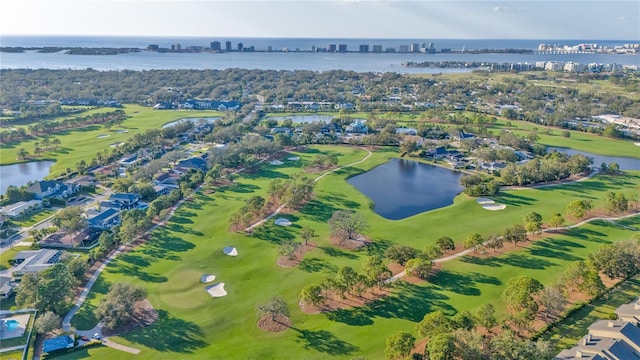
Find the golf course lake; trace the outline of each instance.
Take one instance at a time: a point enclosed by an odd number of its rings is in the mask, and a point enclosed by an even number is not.
[[[362,174],[349,178],[348,182],[373,201],[375,205],[374,211],[386,219],[397,220],[428,211],[451,205],[454,199],[464,188],[458,183],[462,173],[435,166],[404,159],[393,159],[388,162]]]
[[[30,162],[0,166],[0,193],[4,194],[9,186],[12,185],[20,187],[31,181],[42,181],[49,173],[49,171],[54,162],[50,161],[33,161]]]
[[[569,155],[582,154],[588,157],[593,158],[593,167],[599,168],[603,162],[607,164],[614,163],[618,163],[620,170],[640,170],[640,159],[637,159],[625,157],[619,157],[598,155],[582,151],[580,151],[568,148],[556,147],[548,147],[547,151],[555,151]],[[640,153],[640,148],[638,150]]]

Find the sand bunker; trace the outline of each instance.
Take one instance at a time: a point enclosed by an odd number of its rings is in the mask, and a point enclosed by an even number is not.
[[[205,290],[213,297],[222,297],[227,295],[227,293],[224,288],[225,283],[217,283],[212,285],[205,287]]]
[[[269,163],[272,165],[282,165],[283,163],[283,162],[278,160],[274,160]]]
[[[482,206],[484,209],[492,211],[502,210],[506,208],[506,205],[504,204],[495,203],[493,204],[486,204]]]
[[[279,218],[275,220],[275,224],[281,226],[288,226],[292,225],[291,221],[285,218]]]
[[[124,142],[116,142],[118,143],[113,143],[108,146],[112,147],[118,147],[124,144]]]
[[[110,136],[110,134],[101,134],[96,137],[99,139],[106,138]]]
[[[214,281],[216,277],[215,275],[207,274],[203,274],[200,279],[201,282],[204,283],[208,283]]]
[[[128,130],[115,130],[115,133],[128,133]]]
[[[634,142],[635,147],[636,146],[640,146],[640,142]]]
[[[238,252],[236,248],[231,246],[223,248],[223,252],[227,255],[232,256],[237,256],[238,254]]]
[[[477,203],[482,205],[487,204],[493,204],[496,202],[488,198],[485,198],[481,197],[476,200]]]
[[[288,157],[287,160],[292,161],[296,161],[300,160],[300,157],[298,156],[294,156],[292,157]]]

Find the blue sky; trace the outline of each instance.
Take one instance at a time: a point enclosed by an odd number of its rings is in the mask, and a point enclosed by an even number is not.
[[[595,1],[573,0],[549,1],[425,0],[339,0],[335,1],[317,0],[276,1],[266,0],[240,1],[198,0],[10,0],[3,3],[0,34],[7,35],[29,34],[74,35],[186,36],[275,37],[326,38],[423,38],[442,39],[451,38],[470,39],[477,38],[500,39],[615,39],[640,41],[640,1]]]

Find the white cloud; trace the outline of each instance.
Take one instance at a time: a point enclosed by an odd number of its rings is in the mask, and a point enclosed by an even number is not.
[[[506,6],[497,6],[493,8],[493,11],[496,12],[504,12],[508,10]]]

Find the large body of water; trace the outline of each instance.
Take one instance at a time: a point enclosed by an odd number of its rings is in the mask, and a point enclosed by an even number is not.
[[[40,181],[49,175],[49,171],[54,162],[48,161],[35,161],[31,162],[0,166],[0,194],[4,194],[9,186],[12,185],[19,187],[25,185],[31,181]]]
[[[629,41],[531,40],[457,40],[437,39],[433,40],[407,39],[299,39],[235,38],[230,40],[235,45],[241,41],[245,47],[253,45],[257,51],[263,51],[270,45],[275,51],[287,48],[292,52],[239,52],[217,53],[162,53],[145,51],[115,55],[70,55],[62,53],[39,53],[32,51],[21,53],[1,53],[0,68],[7,69],[27,68],[32,69],[83,69],[90,68],[98,70],[201,69],[223,69],[232,68],[286,70],[305,70],[322,71],[338,69],[369,72],[428,73],[467,72],[472,69],[407,68],[400,65],[405,62],[442,61],[459,61],[466,62],[479,61],[503,63],[533,63],[537,61],[572,61],[586,64],[592,63],[636,65],[640,63],[640,56],[631,55],[583,54],[481,54],[441,53],[431,54],[409,53],[329,53],[295,52],[295,50],[310,51],[312,46],[326,47],[330,44],[346,44],[349,51],[357,51],[360,44],[381,45],[385,48],[424,42],[434,42],[436,50],[447,48],[454,50],[495,49],[513,48],[535,50],[540,43],[557,43],[574,45],[580,43],[597,43],[607,46],[621,45]],[[179,42],[183,48],[191,45],[209,47],[211,41],[219,41],[223,43],[228,39],[203,38],[103,37],[5,36],[1,39],[3,47],[66,47],[126,47],[145,48],[150,44],[157,44],[161,47],[168,47]]]
[[[410,160],[397,159],[392,160],[365,173],[349,178],[348,182],[372,200],[375,204],[374,211],[385,218],[393,220],[398,220],[427,211],[443,207],[452,204],[454,199],[464,188],[458,183],[462,173]]]

